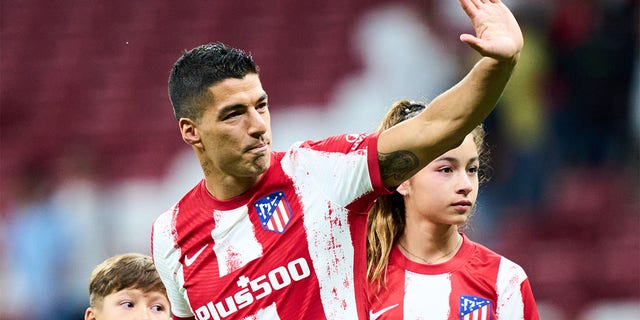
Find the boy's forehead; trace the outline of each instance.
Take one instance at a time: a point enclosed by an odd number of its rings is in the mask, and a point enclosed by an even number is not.
[[[146,291],[136,288],[128,288],[113,292],[107,296],[118,298],[127,298],[125,297],[134,298],[144,298],[153,299],[162,298],[167,299],[166,295],[163,291],[155,290]]]

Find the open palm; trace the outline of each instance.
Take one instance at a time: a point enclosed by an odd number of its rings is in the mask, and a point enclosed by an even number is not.
[[[476,35],[466,34],[460,35],[460,40],[468,44],[482,55],[500,60],[505,60],[517,58],[524,44],[522,33],[518,24],[515,18],[509,9],[499,0],[459,0],[462,7],[471,20]]]

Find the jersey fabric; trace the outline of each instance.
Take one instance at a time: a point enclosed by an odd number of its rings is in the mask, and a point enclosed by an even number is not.
[[[485,247],[468,239],[464,234],[463,243],[460,249],[452,259],[441,264],[429,265],[409,261],[395,245],[390,254],[386,278],[386,288],[375,282],[369,284],[368,293],[371,304],[370,320],[402,319],[449,320],[457,319],[492,320],[507,319],[511,320],[522,319],[530,320],[539,319],[536,305],[527,276],[520,266]]]
[[[152,254],[158,271],[167,289],[174,319],[366,319],[366,213],[378,196],[389,192],[383,187],[377,157],[377,134],[365,135],[341,135],[314,142],[297,143],[286,152],[272,152],[270,166],[255,186],[243,194],[227,201],[216,200],[207,190],[204,179],[153,223]]]

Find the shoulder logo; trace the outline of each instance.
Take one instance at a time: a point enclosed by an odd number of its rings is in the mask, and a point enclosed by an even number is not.
[[[398,304],[396,304],[391,306],[390,306],[377,311],[377,312],[373,313],[375,312],[370,311],[370,320],[375,320],[382,316],[382,314],[386,313],[388,311],[398,306]]]
[[[283,233],[292,217],[292,211],[284,192],[280,191],[268,195],[258,200],[254,205],[263,229],[269,231],[279,233]]]
[[[493,320],[492,316],[493,312],[492,304],[490,300],[484,298],[473,296],[466,296],[462,295],[460,298],[460,319],[470,319],[489,320]]]
[[[200,254],[205,250],[208,245],[209,244],[206,244],[198,251],[192,256],[190,258],[189,256],[185,254],[184,262],[187,267],[191,266],[195,261]]]

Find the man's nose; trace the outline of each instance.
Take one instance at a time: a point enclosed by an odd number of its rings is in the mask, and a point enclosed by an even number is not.
[[[254,109],[250,109],[249,114],[249,133],[252,135],[260,135],[264,134],[267,130],[267,126],[266,121],[263,117],[258,111]]]

